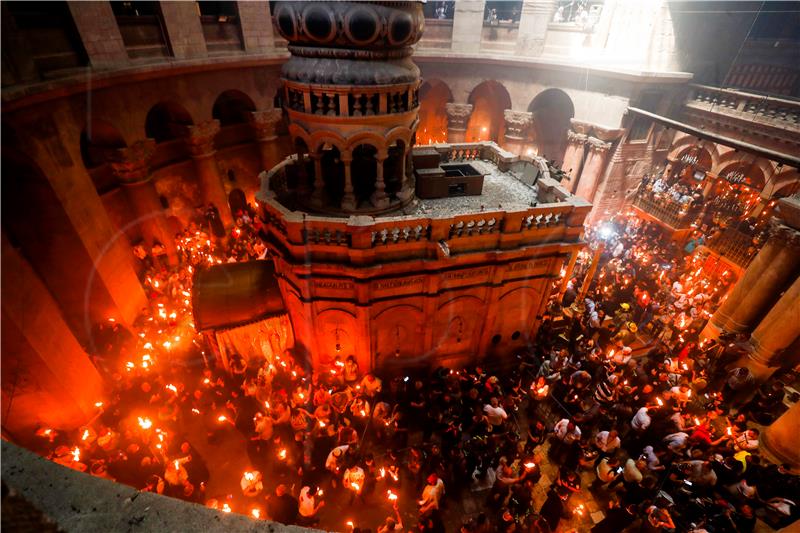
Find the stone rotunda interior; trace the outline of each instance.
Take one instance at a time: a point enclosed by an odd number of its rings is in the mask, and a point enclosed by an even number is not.
[[[275,1],[2,1],[2,61],[2,526],[10,531],[280,531],[299,528],[349,532],[789,532],[800,528],[800,117],[800,9],[796,2],[639,0]]]

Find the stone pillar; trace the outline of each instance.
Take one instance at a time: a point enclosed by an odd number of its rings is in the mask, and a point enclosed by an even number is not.
[[[3,429],[21,437],[35,429],[37,425],[73,430],[91,419],[97,411],[95,402],[102,401],[104,395],[102,379],[86,353],[70,329],[53,297],[27,260],[10,243],[3,232],[2,239],[2,267],[3,391]]]
[[[175,264],[177,260],[174,238],[171,234],[162,206],[150,174],[149,163],[155,149],[155,143],[151,138],[143,141],[138,141],[128,147],[119,149],[116,154],[116,160],[112,162],[113,171],[118,178],[135,213],[143,238],[151,245],[155,239],[165,246],[170,264]]]
[[[349,152],[343,152],[341,155],[341,160],[344,166],[344,192],[341,204],[341,209],[347,211],[355,210],[357,206],[352,183],[352,154]]]
[[[213,203],[219,211],[222,223],[227,229],[234,224],[228,203],[227,195],[224,188],[215,156],[214,139],[220,128],[219,120],[213,119],[188,127],[189,134],[187,140],[198,178],[204,203]]]
[[[581,133],[577,133],[570,130],[566,133],[568,142],[565,152],[564,161],[561,169],[568,175],[562,184],[568,191],[574,193],[579,182],[581,172],[585,154],[585,145],[587,141],[587,136]]]
[[[401,162],[401,173],[402,179],[400,191],[397,193],[397,197],[402,201],[408,200],[414,195],[414,189],[413,174],[409,171],[412,167],[411,158],[412,160],[412,148],[407,146],[405,150],[404,156]]]
[[[452,50],[458,52],[477,52],[480,50],[485,6],[485,0],[459,0],[455,5],[451,45]]]
[[[268,171],[282,159],[280,147],[276,130],[279,123],[283,118],[282,110],[275,108],[265,110],[252,112],[249,119],[252,128],[255,134],[261,158],[262,169]]]
[[[82,3],[67,3],[76,27],[79,33],[90,62],[93,68],[117,68],[129,62],[129,57],[113,12],[110,1],[95,1]]]
[[[465,141],[465,136],[468,122],[474,107],[470,104],[454,103],[447,103],[445,107],[448,122],[447,143],[460,143]]]
[[[184,59],[207,56],[206,42],[201,23],[197,5],[195,2],[159,2],[163,20],[172,53],[176,59]]]
[[[723,303],[710,319],[701,335],[705,338],[717,338],[722,331],[741,332],[750,330],[773,304],[779,293],[797,273],[800,256],[800,232],[780,223],[774,228],[770,237],[748,267]]]
[[[524,144],[526,135],[532,119],[532,113],[519,111],[514,111],[510,109],[505,109],[504,114],[505,126],[503,148],[519,156],[524,154]]]
[[[269,8],[260,2],[244,1],[237,1],[237,7],[239,16],[244,48],[247,53],[264,53],[274,49],[274,38],[272,22]]]
[[[592,137],[590,137],[586,140],[589,147],[589,152],[576,189],[575,195],[583,198],[587,201],[592,202],[598,187],[601,177],[606,166],[606,159],[611,144]]]
[[[570,255],[567,265],[565,269],[565,273],[563,277],[559,288],[558,297],[559,302],[560,302],[567,288],[569,282],[572,276],[576,262],[580,250],[573,250]]]
[[[800,428],[800,403],[799,401],[775,421],[762,433],[761,438],[762,446],[781,461],[790,464],[795,468],[800,467],[800,448],[797,444],[797,440],[799,433],[798,428]]]
[[[323,171],[321,162],[322,156],[320,153],[311,153],[308,155],[312,158],[314,165],[314,177],[313,190],[311,200],[312,205],[321,206],[324,200],[324,186]]]
[[[516,51],[518,55],[527,56],[537,56],[541,55],[544,48],[545,39],[548,25],[554,13],[556,2],[553,0],[524,0],[522,8],[517,41]]]
[[[761,321],[753,332],[750,339],[753,349],[748,355],[745,365],[750,368],[756,377],[765,380],[776,370],[784,364],[781,358],[785,351],[800,335],[800,277],[798,277],[791,286],[781,297]]]
[[[384,163],[388,156],[387,150],[379,150],[376,155],[376,170],[375,191],[372,196],[371,199],[372,204],[377,208],[383,208],[389,205],[389,199],[385,191],[384,170]]]

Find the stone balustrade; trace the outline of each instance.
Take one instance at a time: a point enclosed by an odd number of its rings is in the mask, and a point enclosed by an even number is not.
[[[419,107],[418,84],[373,86],[366,87],[352,86],[327,86],[307,85],[286,81],[285,96],[288,108],[292,111],[309,114],[345,117],[360,117],[406,113]]]
[[[800,132],[800,102],[785,99],[770,97],[739,91],[701,85],[690,85],[690,92],[685,104],[688,108],[718,113],[748,121],[757,122],[784,129]]]
[[[540,199],[547,202],[526,209],[514,210],[481,210],[453,215],[404,215],[332,217],[293,211],[278,200],[280,188],[284,186],[286,170],[297,162],[297,156],[289,157],[270,171],[262,174],[262,190],[257,197],[270,237],[299,261],[317,260],[361,264],[402,259],[433,259],[445,249],[450,255],[484,250],[507,249],[559,241],[578,241],[582,232],[582,221],[592,206],[580,198],[571,195],[549,176],[547,164],[544,160],[519,157],[504,151],[491,141],[482,143],[440,144],[432,146],[442,155],[442,161],[475,160],[493,161],[501,170],[510,170],[512,166],[522,164],[536,167],[540,173],[537,184]],[[509,172],[508,180],[525,180],[513,172]],[[379,248],[384,251],[379,254],[372,253]]]
[[[721,234],[709,241],[706,245],[710,249],[741,267],[746,268],[760,248],[754,235],[746,234],[731,227],[725,229]]]
[[[676,230],[689,228],[697,215],[697,211],[690,209],[687,205],[676,202],[663,195],[657,196],[647,191],[641,191],[636,194],[633,202],[633,206],[641,210],[672,228]]]

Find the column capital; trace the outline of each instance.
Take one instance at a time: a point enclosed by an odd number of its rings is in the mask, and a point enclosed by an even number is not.
[[[506,130],[505,137],[520,138],[524,138],[528,128],[532,122],[532,112],[518,111],[507,109],[504,112],[504,117]]]
[[[601,140],[594,137],[588,137],[586,142],[590,148],[594,152],[601,153],[601,154],[606,152],[611,148],[611,143],[605,142]]]
[[[149,164],[152,156],[155,150],[155,141],[152,139],[145,139],[134,142],[131,146],[116,149],[111,165],[113,171],[120,181],[126,184],[134,184],[146,182],[150,179]]]
[[[466,130],[467,123],[473,110],[473,104],[457,103],[446,103],[445,108],[448,121],[448,128],[459,130]]]
[[[258,141],[268,141],[276,138],[276,130],[279,123],[283,118],[283,113],[281,108],[272,108],[268,109],[250,112],[249,122],[254,131]]]
[[[781,223],[774,219],[773,223],[770,229],[769,240],[773,240],[778,243],[783,247],[800,247],[800,231]]]
[[[186,138],[192,157],[204,157],[213,155],[214,151],[214,139],[220,130],[220,122],[216,119],[211,119],[195,125],[188,126],[188,135]]]
[[[582,145],[586,143],[588,138],[586,134],[580,133],[571,130],[567,130],[567,137],[568,143],[573,144]]]

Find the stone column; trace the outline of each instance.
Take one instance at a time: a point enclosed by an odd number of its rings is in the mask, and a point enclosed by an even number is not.
[[[352,183],[352,162],[353,158],[351,152],[343,152],[341,155],[341,160],[344,166],[344,194],[341,203],[341,209],[347,211],[355,210],[357,206]]]
[[[247,53],[264,53],[274,49],[274,39],[272,22],[270,13],[268,8],[259,2],[243,1],[240,0],[236,2],[239,16],[244,48]]]
[[[525,138],[532,119],[532,113],[528,112],[516,111],[507,108],[504,112],[505,127],[503,147],[504,149],[517,155],[523,155]]]
[[[465,141],[465,136],[468,122],[474,107],[470,104],[454,103],[447,103],[445,107],[448,122],[447,143],[460,143]]]
[[[589,148],[589,152],[574,195],[581,197],[590,202],[592,202],[598,187],[601,175],[605,169],[607,155],[611,144],[592,137],[588,137],[587,142]]]
[[[781,357],[785,351],[800,335],[800,277],[798,277],[791,286],[781,297],[761,321],[753,332],[750,339],[753,349],[744,365],[752,370],[756,377],[765,380],[779,367],[784,366]]]
[[[406,147],[405,150],[404,156],[401,163],[401,173],[402,179],[400,192],[397,193],[397,197],[402,201],[408,200],[413,196],[414,190],[413,175],[409,171],[412,167],[411,162],[412,154],[411,147]]]
[[[204,35],[197,6],[194,2],[159,2],[162,17],[172,53],[176,59],[184,59],[207,56],[206,40]]]
[[[750,330],[773,304],[779,293],[797,273],[800,256],[800,232],[782,224],[778,224],[768,239],[723,303],[710,319],[701,335],[705,338],[717,338],[722,331],[741,332]]]
[[[565,152],[564,160],[562,168],[567,175],[567,179],[561,184],[570,192],[574,192],[578,184],[585,154],[585,145],[587,141],[587,135],[569,130],[567,134],[568,143]]]
[[[262,169],[268,171],[282,159],[280,147],[276,130],[279,123],[283,118],[281,109],[274,108],[265,110],[252,112],[249,119],[250,124],[255,134],[261,158]]]
[[[93,417],[97,410],[94,404],[104,399],[102,379],[81,345],[68,326],[57,303],[31,265],[2,233],[2,272],[3,382],[3,428],[21,436],[36,429],[37,425],[70,429],[77,428]],[[62,268],[69,268],[70,264],[63,264]]]
[[[177,260],[174,238],[171,234],[162,206],[153,182],[149,167],[149,163],[155,149],[155,142],[151,139],[147,139],[136,142],[128,147],[117,150],[115,160],[111,163],[113,171],[121,183],[136,216],[136,222],[140,228],[144,240],[152,245],[153,241],[157,240],[165,246],[170,264],[175,264]]]
[[[385,191],[384,168],[384,163],[388,156],[387,150],[379,150],[376,155],[376,170],[375,191],[371,197],[371,201],[374,207],[381,208],[388,206],[389,202],[389,199]]]
[[[767,428],[761,435],[762,446],[781,461],[791,464],[795,468],[800,467],[800,448],[797,443],[800,425],[800,403],[796,403]]]
[[[314,166],[314,177],[313,190],[311,200],[312,205],[321,206],[324,200],[324,186],[323,171],[321,162],[322,156],[320,153],[311,153],[308,155],[312,158]]]
[[[128,63],[129,57],[113,12],[110,2],[104,1],[81,3],[67,3],[74,22],[93,68],[117,68]]]
[[[207,203],[213,203],[219,211],[223,225],[227,228],[234,224],[228,203],[227,195],[224,188],[215,156],[214,139],[220,128],[219,120],[213,119],[188,127],[189,134],[187,140],[198,178],[203,201]]]
[[[477,52],[480,50],[485,6],[485,0],[459,0],[455,5],[451,45],[452,50],[458,52]]]
[[[524,0],[522,8],[516,49],[517,55],[528,56],[537,56],[541,55],[544,48],[545,39],[548,25],[554,13],[556,1],[552,0]]]

